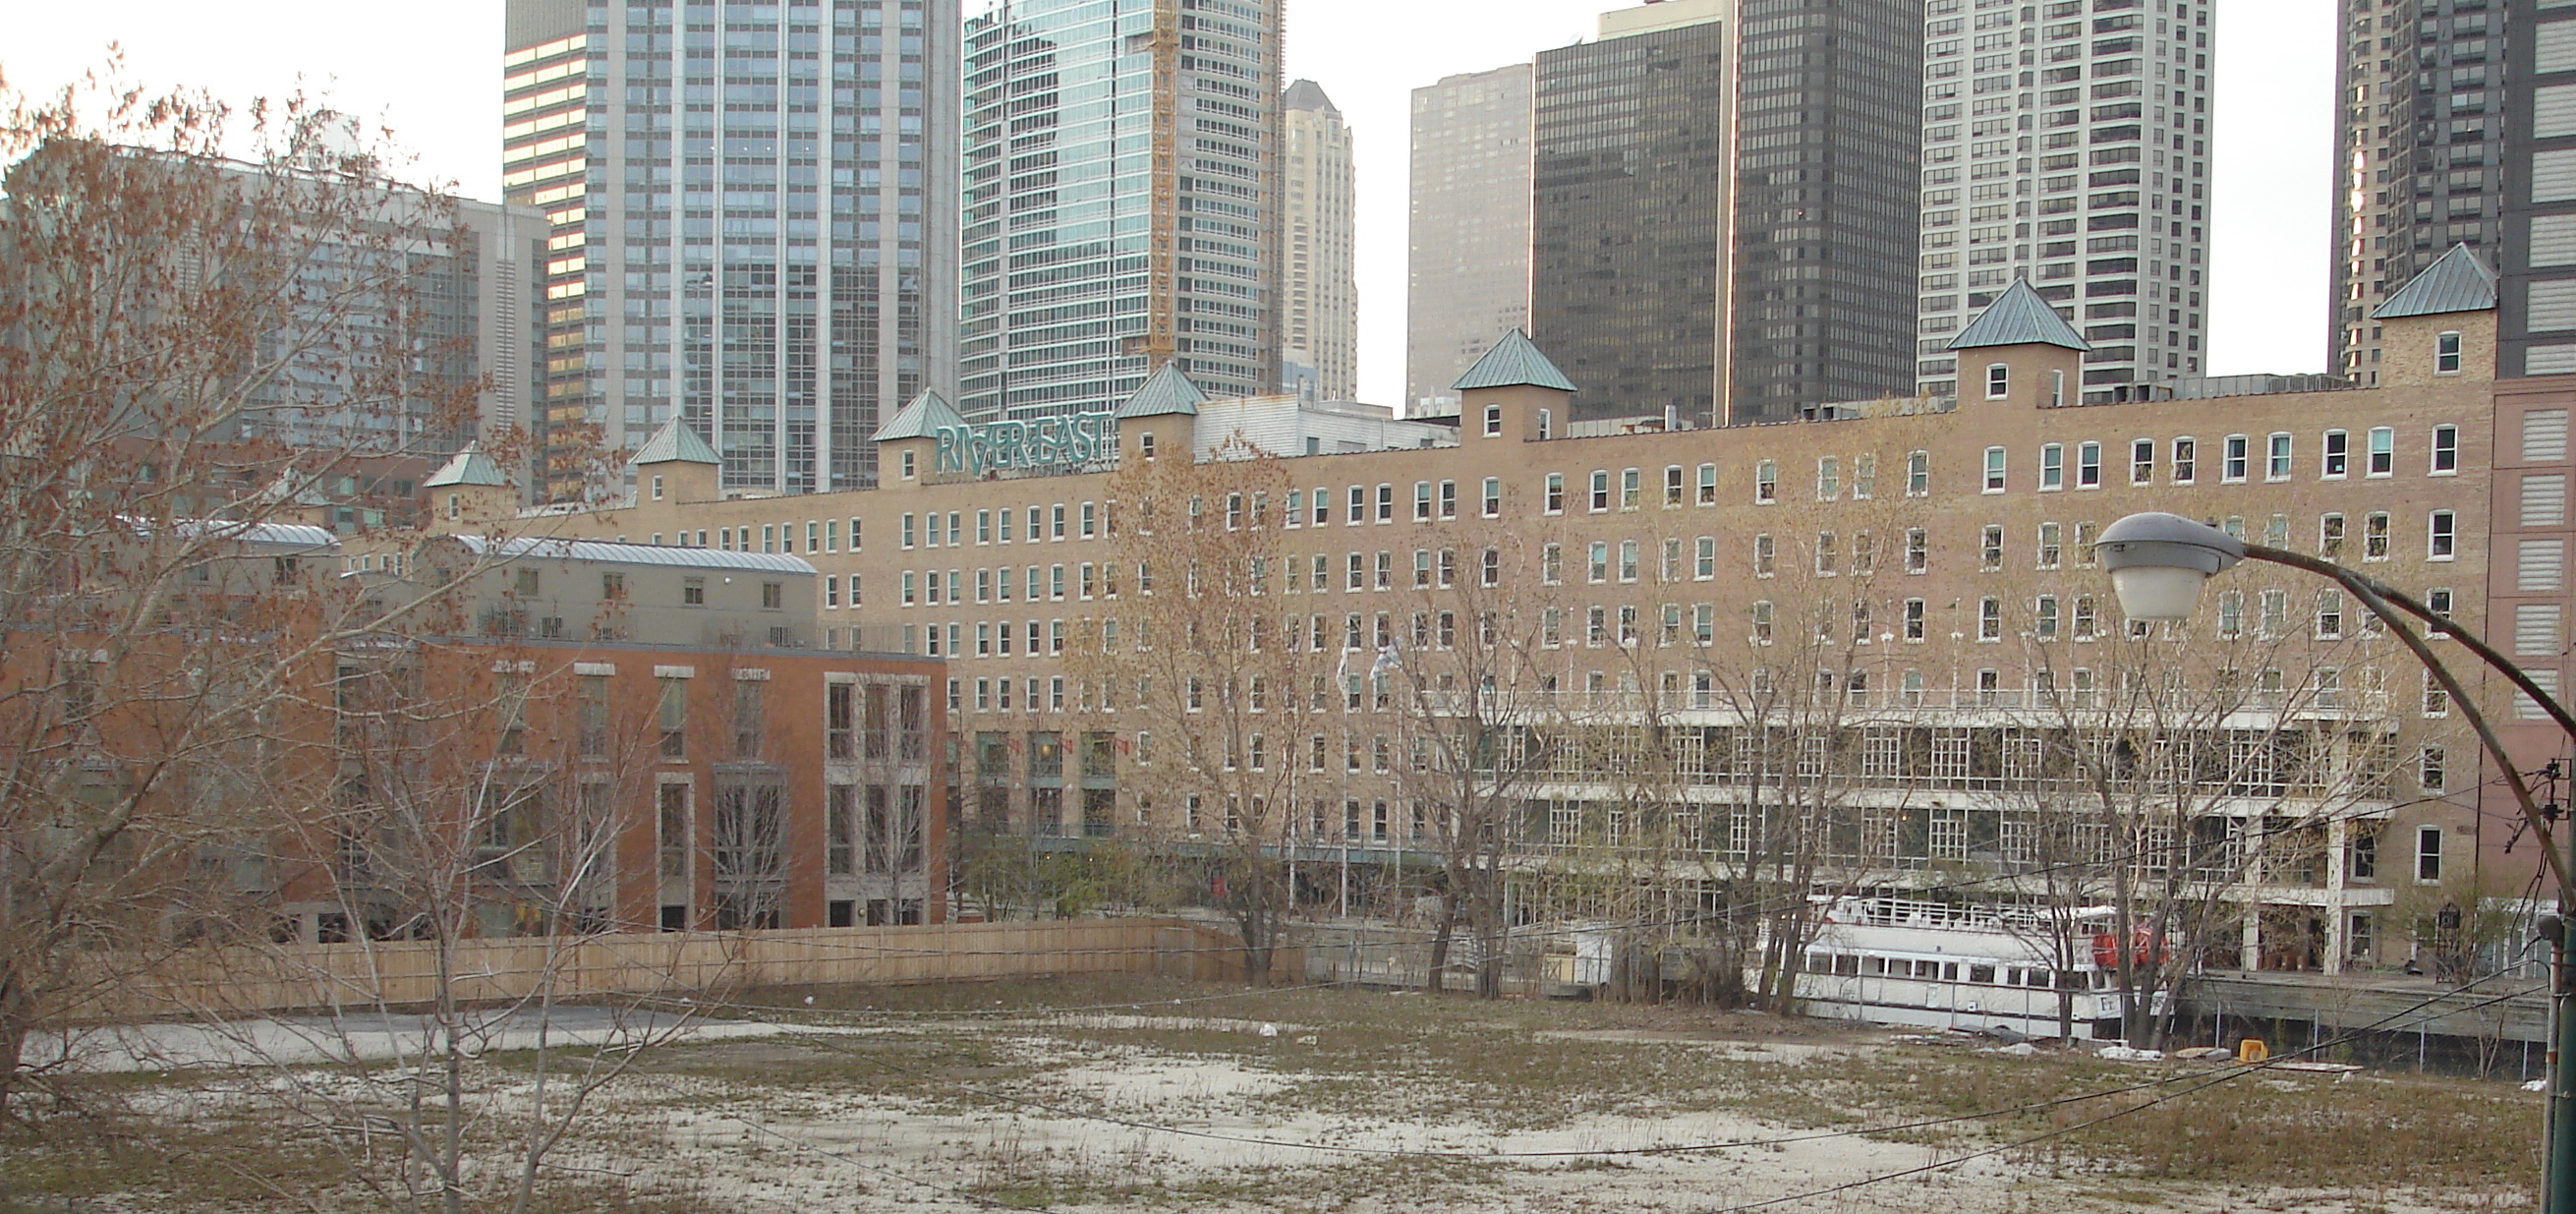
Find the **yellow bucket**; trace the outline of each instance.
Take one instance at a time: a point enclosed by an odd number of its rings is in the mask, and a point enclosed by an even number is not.
[[[2249,1037],[2241,1040],[2238,1050],[2237,1059],[2240,1063],[2249,1064],[2260,1063],[2268,1060],[2268,1048],[2263,1040]]]

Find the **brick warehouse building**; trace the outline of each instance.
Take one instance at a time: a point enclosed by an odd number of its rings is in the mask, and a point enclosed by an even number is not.
[[[2508,853],[2516,819],[2480,803],[2475,742],[2395,642],[2324,584],[2247,567],[2217,583],[2189,629],[2130,631],[2095,564],[2090,537],[2119,517],[2171,510],[2277,545],[2325,552],[2446,608],[2464,624],[2550,670],[2558,633],[2517,612],[2508,632],[2489,599],[2503,578],[2554,612],[2562,590],[2526,547],[2510,572],[2489,560],[2503,500],[2516,520],[2564,525],[2564,471],[2499,484],[2499,464],[2564,466],[2564,449],[2525,440],[2576,395],[2576,381],[2494,379],[2493,281],[2471,258],[2429,273],[2413,302],[2383,309],[2392,350],[2376,388],[2082,404],[2085,341],[2027,286],[2003,295],[1955,340],[1960,396],[1813,404],[1794,423],[1666,432],[1660,418],[1572,423],[1569,383],[1526,338],[1503,341],[1457,385],[1463,398],[1456,437],[1381,450],[1265,453],[1245,482],[1278,643],[1308,657],[1319,697],[1280,697],[1274,733],[1225,764],[1273,759],[1300,811],[1279,815],[1280,845],[1394,858],[1428,847],[1425,808],[1409,801],[1400,726],[1375,684],[1391,666],[1429,668],[1469,604],[1503,602],[1528,627],[1533,665],[1515,704],[1581,705],[1586,729],[1626,719],[1695,731],[1688,769],[1657,793],[1696,823],[1690,863],[1655,879],[1684,890],[1727,866],[1774,780],[1844,779],[1862,842],[1835,859],[1889,889],[1934,885],[1961,866],[2035,864],[2034,835],[2065,790],[2032,766],[2046,735],[2080,744],[2094,726],[2148,701],[2181,702],[2204,682],[2226,709],[2169,729],[2172,751],[2123,758],[2205,792],[2187,847],[2237,857],[2247,876],[2218,893],[2240,912],[2213,955],[2218,964],[2332,971],[2408,960],[2433,906],[2527,892],[2529,845]],[[1138,744],[1139,698],[1084,651],[1135,656],[1138,625],[1156,611],[1150,568],[1130,568],[1134,504],[1114,500],[1124,465],[1221,447],[1178,375],[1159,375],[1109,416],[1057,431],[969,428],[934,395],[912,405],[876,435],[886,458],[883,488],[794,498],[724,497],[703,447],[677,438],[654,443],[630,503],[563,518],[566,531],[734,553],[794,554],[818,570],[816,617],[826,647],[872,646],[946,660],[947,779],[979,825],[1029,834],[1201,834],[1220,828],[1142,790],[1156,765],[1188,761]],[[1617,772],[1581,762],[1540,773],[1513,848],[1531,863],[1618,836]],[[1748,693],[1831,701],[1838,738],[1785,776],[1728,767]],[[2529,496],[2560,475],[2556,511],[2525,512]]]

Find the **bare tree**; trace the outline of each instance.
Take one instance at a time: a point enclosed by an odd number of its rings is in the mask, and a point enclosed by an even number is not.
[[[1562,663],[1552,660],[1567,625],[1549,587],[1561,578],[1562,546],[1548,535],[1512,534],[1498,524],[1467,522],[1446,536],[1452,546],[1427,551],[1411,586],[1406,633],[1375,652],[1366,675],[1372,696],[1386,699],[1394,711],[1396,756],[1390,783],[1418,822],[1442,870],[1441,916],[1431,946],[1427,981],[1437,990],[1462,926],[1473,942],[1475,989],[1481,998],[1500,997],[1508,934],[1507,895],[1523,845],[1522,819],[1534,797],[1560,774],[1560,758],[1572,749],[1574,727],[1590,706],[1564,695]]]
[[[423,267],[454,233],[447,203],[391,184],[329,112],[301,101],[253,109],[247,121],[197,97],[94,89],[38,100],[0,96],[0,159],[9,162],[0,220],[0,621],[10,640],[0,675],[0,1087],[0,1110],[40,1075],[20,1067],[29,1038],[176,942],[219,937],[240,927],[203,916],[277,880],[258,866],[267,807],[244,802],[262,783],[241,769],[268,756],[311,688],[328,685],[337,653],[416,610],[359,596],[330,576],[327,533],[283,527],[307,508],[467,433],[473,386],[421,374],[446,351],[418,301]],[[266,149],[259,163],[224,161],[218,152],[237,133]]]
[[[1239,442],[1221,445],[1207,461],[1192,461],[1183,453],[1132,460],[1112,477],[1111,588],[1120,598],[1114,613],[1083,623],[1073,663],[1081,698],[1129,726],[1131,742],[1120,783],[1133,793],[1140,822],[1153,822],[1176,857],[1196,857],[1204,867],[1204,897],[1231,919],[1240,937],[1246,981],[1266,982],[1292,895],[1281,850],[1301,792],[1311,787],[1299,758],[1299,726],[1359,709],[1363,675],[1328,657],[1321,621],[1285,614],[1279,594],[1287,557],[1280,538],[1289,482],[1278,461]]]
[[[2036,874],[2014,884],[2036,913],[2035,943],[2066,974],[2090,954],[2111,971],[2129,1040],[2161,1042],[2179,982],[2202,964],[2299,969],[2323,967],[2324,929],[2282,918],[2263,924],[2267,886],[2322,886],[2337,865],[2329,847],[2355,829],[2368,833],[2391,803],[2403,697],[2390,694],[2391,670],[2411,670],[2411,662],[2335,592],[2257,576],[2224,592],[2210,624],[2156,628],[2109,619],[2094,596],[2039,597],[2012,610],[2027,621],[2029,725],[1997,740],[2006,753],[1998,787],[2013,790],[2029,842],[2004,857]],[[2253,915],[2270,957],[2244,956],[2246,917]]]
[[[380,637],[370,648],[343,652],[331,686],[330,725],[301,760],[273,764],[272,801],[326,806],[280,848],[340,910],[325,918],[324,950],[284,947],[263,952],[264,971],[341,992],[318,1027],[301,1028],[280,1051],[276,1021],[215,1006],[189,1009],[278,1078],[266,1088],[268,1105],[339,1152],[354,1180],[391,1208],[422,1211],[529,1210],[565,1174],[557,1150],[599,1091],[686,1020],[647,1012],[647,1001],[581,992],[571,973],[584,942],[617,930],[617,885],[655,879],[651,862],[622,874],[618,856],[648,806],[659,731],[655,705],[612,704],[604,677],[578,675],[560,650],[426,638],[395,642]],[[745,928],[773,918],[783,846],[775,807],[718,801],[710,833],[717,889],[734,897]],[[513,972],[497,987],[465,959],[474,943],[517,937]],[[475,1056],[492,1047],[523,1050],[528,1084],[499,1086],[474,1070]],[[563,1002],[578,992],[585,1004],[578,1044],[565,1039]],[[756,711],[733,719],[736,731],[759,728]],[[315,1073],[312,1055],[340,1066]]]

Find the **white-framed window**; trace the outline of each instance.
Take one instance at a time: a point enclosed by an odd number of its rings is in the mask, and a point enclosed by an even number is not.
[[[2285,432],[2275,432],[2268,436],[2267,481],[2284,481],[2292,476],[2293,436]]]
[[[2151,439],[2133,439],[2131,465],[2131,485],[2136,486],[2152,484],[2156,458],[2156,443]]]
[[[2064,480],[2064,449],[2062,444],[2050,443],[2042,445],[2039,462],[2038,487],[2041,491],[2054,491],[2062,488]]]
[[[1713,463],[1703,463],[1698,466],[1698,488],[1697,505],[1702,506],[1714,506],[1717,502],[1717,466]]]
[[[2077,476],[2076,481],[2078,487],[2086,489],[2099,487],[2101,483],[2101,445],[2097,442],[2084,442],[2078,446]]]
[[[2460,373],[2463,361],[2462,350],[2462,333],[2454,331],[2437,333],[2434,371],[2438,375],[2455,375]]]
[[[2428,560],[2447,561],[2454,558],[2457,538],[2455,513],[2448,510],[2438,510],[2430,513],[2428,520]]]
[[[1908,454],[1907,497],[1923,497],[1929,495],[1929,457],[1927,451],[1916,450]]]
[[[1483,432],[1486,437],[1497,437],[1502,434],[1503,412],[1500,405],[1487,405],[1484,410],[1484,428]]]
[[[2459,438],[2459,426],[2450,424],[2433,426],[2429,473],[2433,475],[2455,475],[2458,470]]]
[[[2241,483],[2247,479],[2248,469],[2249,437],[2241,434],[2227,436],[2223,443],[2222,483]]]
[[[1500,477],[1485,477],[1482,483],[1481,508],[1483,517],[1490,518],[1499,517],[1502,493]]]
[[[1984,493],[2003,493],[2006,489],[2006,447],[1992,446],[1986,449],[1984,462],[1985,470]]]
[[[2189,437],[2179,437],[2171,440],[2171,484],[2186,485],[2194,483],[2196,475],[2196,439]]]
[[[1777,468],[1775,462],[1770,460],[1763,460],[1757,463],[1755,477],[1755,500],[1757,504],[1770,504],[1776,502],[1777,480]]]
[[[2415,856],[2415,878],[2417,882],[2427,884],[2438,883],[2442,878],[2442,859],[2443,829],[2437,826],[2422,826],[2417,829]]]
[[[2001,363],[1994,363],[1987,366],[1985,373],[1985,391],[1987,400],[1996,400],[2008,397],[2010,389],[2010,373],[2008,365]]]
[[[2394,429],[2389,427],[2376,427],[2369,430],[2367,438],[2366,475],[2370,477],[2385,477],[2393,475],[2394,461]]]
[[[2322,443],[2322,457],[2321,474],[2324,479],[2344,479],[2348,472],[2349,448],[2349,435],[2345,430],[2335,429],[2324,432]]]

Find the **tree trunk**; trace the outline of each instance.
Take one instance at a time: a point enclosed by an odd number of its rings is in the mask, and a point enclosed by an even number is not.
[[[1425,989],[1436,993],[1445,989],[1444,975],[1454,931],[1459,920],[1456,896],[1450,895],[1443,898],[1443,911],[1441,921],[1430,947],[1429,960],[1424,984]]]

